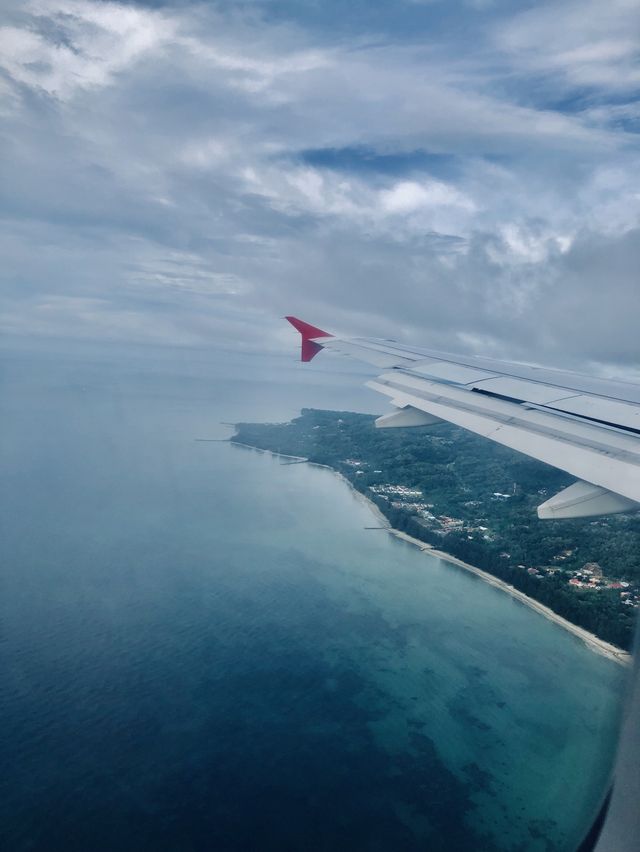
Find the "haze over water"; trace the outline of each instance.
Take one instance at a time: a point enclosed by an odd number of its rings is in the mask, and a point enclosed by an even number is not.
[[[3,468],[0,681],[1,848],[11,850],[392,850],[570,850],[579,838],[606,784],[624,670],[539,615],[479,579],[375,530],[370,512],[333,473],[221,443],[195,442],[195,438],[229,436],[221,421],[290,419],[303,406],[382,411],[385,403],[360,387],[361,377],[341,372],[338,360],[307,368],[288,360],[186,350],[96,348],[87,345],[71,351],[6,351],[2,394]]]

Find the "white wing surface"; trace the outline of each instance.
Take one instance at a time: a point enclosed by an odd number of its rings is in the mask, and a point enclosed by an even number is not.
[[[308,361],[323,348],[346,354],[381,368],[383,372],[367,385],[387,396],[395,409],[375,422],[379,428],[421,426],[445,420],[570,473],[579,480],[538,507],[539,518],[586,517],[640,509],[640,385],[477,357],[463,357],[372,338],[339,338],[293,317],[286,317],[302,335],[302,359]]]

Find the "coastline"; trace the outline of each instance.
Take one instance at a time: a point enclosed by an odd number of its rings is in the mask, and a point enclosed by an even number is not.
[[[484,571],[403,532],[389,528],[389,533],[436,557],[455,565],[474,574],[495,587],[505,592],[579,638],[593,651],[624,665],[631,664],[631,655],[622,649],[603,640],[594,634],[578,626],[559,615],[550,608],[488,572]]]
[[[290,455],[270,450],[268,450],[242,442],[236,441],[231,438],[227,440],[235,446],[243,447],[260,452],[283,458],[292,459],[297,461],[310,463],[306,457]],[[329,466],[319,465],[318,466],[327,467]],[[222,439],[224,442],[226,439]]]
[[[441,550],[406,533],[391,527],[388,520],[374,502],[354,486],[346,476],[328,465],[311,462],[303,457],[288,455],[231,440],[233,444],[275,456],[305,462],[311,466],[327,469],[344,482],[355,496],[367,505],[387,533],[429,554],[474,574],[484,581],[506,593],[551,621],[557,624],[583,641],[593,652],[598,653],[622,665],[629,665],[632,659],[631,654],[604,640],[564,618],[545,605],[491,574]]]

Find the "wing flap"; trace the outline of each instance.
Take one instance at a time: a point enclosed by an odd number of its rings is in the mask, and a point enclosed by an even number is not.
[[[640,407],[619,401],[610,400],[592,396],[580,395],[553,402],[552,407],[561,411],[608,425],[612,425],[638,432],[640,433]]]
[[[411,372],[441,381],[462,385],[469,385],[490,379],[495,378],[496,374],[477,368],[445,361],[438,362],[433,359],[426,363],[419,362],[411,366]]]
[[[496,376],[488,380],[475,383],[474,389],[504,397],[534,404],[546,405],[560,399],[565,399],[575,396],[575,392],[555,386],[506,376]]]
[[[630,511],[638,508],[637,504],[630,500],[596,485],[579,480],[557,494],[539,506],[537,512],[540,519],[558,519],[592,517],[596,516]]]

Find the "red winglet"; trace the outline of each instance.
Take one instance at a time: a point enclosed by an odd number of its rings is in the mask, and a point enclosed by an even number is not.
[[[299,331],[302,337],[301,354],[301,360],[308,363],[323,347],[312,338],[331,337],[334,336],[297,318],[292,316],[284,317]]]

